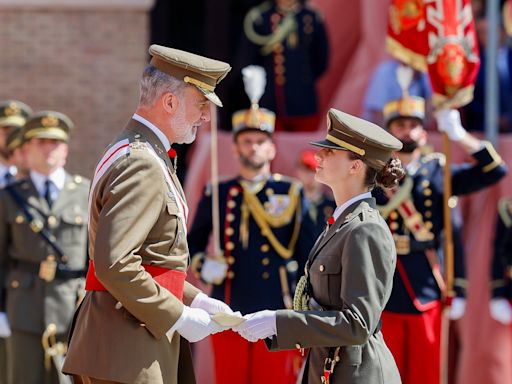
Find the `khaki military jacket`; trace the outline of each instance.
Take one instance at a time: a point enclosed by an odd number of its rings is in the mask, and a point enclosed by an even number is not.
[[[381,314],[391,292],[396,259],[395,247],[390,231],[376,209],[375,200],[370,198],[355,203],[346,209],[331,227],[321,235],[310,254],[308,265],[313,298],[324,310],[302,312],[281,310],[277,312],[277,336],[273,337],[271,349],[311,348],[308,358],[303,380],[304,383],[319,383],[330,347],[340,347],[340,360],[330,378],[331,383],[384,384],[396,384],[401,382],[395,362],[382,337],[379,324]]]
[[[77,176],[66,174],[64,187],[51,208],[39,194],[30,178],[15,182],[11,186],[26,203],[31,215],[37,224],[45,227],[65,254],[59,264],[67,271],[57,274],[53,280],[48,282],[39,277],[40,263],[48,257],[55,256],[57,252],[40,235],[32,230],[22,210],[5,189],[0,191],[0,275],[5,285],[5,298],[0,300],[3,304],[7,313],[10,326],[17,330],[41,335],[49,324],[56,324],[58,334],[66,334],[78,301],[83,294],[85,268],[87,260],[87,204],[89,181]]]
[[[186,226],[183,209],[186,203],[183,191],[161,142],[149,128],[132,119],[121,135],[107,151],[98,164],[91,189],[89,226],[90,258],[94,260],[97,276],[108,291],[89,291],[76,315],[68,352],[63,372],[123,383],[185,383],[194,381],[189,347],[176,332],[170,337],[165,334],[181,315],[184,306],[175,296],[155,282],[141,265],[148,264],[176,270],[186,271],[190,259],[186,239]],[[189,305],[199,291],[185,282],[184,303]]]

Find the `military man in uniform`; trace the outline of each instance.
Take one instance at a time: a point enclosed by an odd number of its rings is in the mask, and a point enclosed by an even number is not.
[[[13,180],[18,170],[8,159],[10,151],[8,147],[11,142],[8,143],[8,137],[13,135],[13,130],[20,132],[21,127],[25,124],[27,118],[32,112],[31,108],[25,104],[21,102],[13,100],[9,100],[0,103],[0,189]],[[0,384],[7,384],[6,346],[4,341],[11,333],[4,310],[5,304],[0,301]],[[5,276],[3,276],[0,269],[0,291],[5,290],[4,286]]]
[[[229,72],[230,66],[226,63],[159,45],[152,45],[149,50],[152,59],[141,76],[139,105],[131,120],[98,162],[92,184],[89,205],[89,239],[90,261],[86,284],[87,293],[77,312],[63,371],[73,375],[77,383],[160,383],[170,384],[195,383],[189,344],[224,329],[210,318],[210,314],[232,312],[226,304],[210,298],[185,281],[189,258],[186,234],[187,228],[188,206],[173,163],[169,157],[172,143],[190,143],[194,141],[198,127],[210,120],[210,101],[221,107],[221,102],[214,92],[216,86]]]
[[[307,5],[305,0],[271,0],[249,10],[244,21],[244,34],[238,50],[238,62],[241,67],[252,64],[263,66],[269,77],[267,92],[262,96],[261,105],[275,112],[277,117],[276,131],[315,131],[320,121],[318,101],[315,85],[317,81],[327,68],[329,57],[329,45],[323,18],[317,11]]]
[[[5,310],[13,333],[8,340],[9,383],[59,383],[58,365],[65,351],[64,341],[75,308],[83,294],[87,249],[87,201],[89,182],[81,177],[68,174],[64,168],[68,154],[69,132],[73,124],[67,116],[55,111],[44,111],[32,115],[23,127],[30,177],[10,184],[0,192],[0,270],[6,278],[6,299]],[[58,351],[54,360],[50,355],[52,351]]]
[[[266,308],[276,309],[290,307],[296,275],[303,269],[308,253],[314,242],[314,226],[308,220],[304,207],[302,187],[298,181],[270,171],[271,162],[276,154],[272,136],[275,118],[274,113],[253,103],[251,108],[236,112],[232,118],[234,149],[239,165],[239,173],[237,177],[219,184],[220,234],[219,242],[223,255],[205,255],[212,226],[212,187],[207,187],[198,207],[189,235],[190,252],[193,257],[192,268],[202,280],[213,285],[212,296],[228,303],[234,310],[249,313]],[[263,342],[251,344],[233,332],[229,331],[212,336],[216,378],[218,384],[233,382],[248,383],[294,383],[301,360],[296,351],[286,351],[275,354],[268,353]]]
[[[512,199],[509,197],[503,197],[498,204],[498,216],[496,226],[491,273],[492,273],[490,285],[491,291],[491,299],[489,307],[491,317],[495,320],[505,325],[512,325],[512,309],[511,305],[512,295]]]
[[[441,236],[443,229],[443,169],[446,165],[444,156],[439,153],[422,154],[422,148],[426,145],[427,134],[423,126],[425,109],[424,99],[417,97],[407,97],[385,104],[384,115],[388,131],[403,142],[403,149],[396,154],[407,168],[407,175],[400,187],[390,193],[375,192],[382,215],[386,219],[394,237],[398,257],[392,294],[383,314],[383,334],[396,360],[404,384],[434,384],[439,382],[441,305],[440,298],[444,286],[438,254],[442,248]],[[461,124],[459,112],[455,110],[441,110],[436,116],[438,129],[444,132],[474,158],[474,164],[450,165],[453,195],[462,195],[477,191],[499,181],[506,173],[505,165],[490,143],[482,141],[467,133]]]

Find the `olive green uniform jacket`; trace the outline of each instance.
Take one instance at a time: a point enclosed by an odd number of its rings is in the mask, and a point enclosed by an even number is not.
[[[311,348],[307,361],[303,383],[319,383],[330,347],[340,347],[340,361],[335,367],[330,379],[330,383],[385,384],[396,384],[401,382],[398,370],[391,354],[384,342],[380,329],[380,316],[391,293],[393,276],[396,260],[395,246],[388,227],[378,212],[373,197],[356,202],[348,207],[319,239],[310,253],[308,267],[313,298],[324,310],[312,311],[277,311],[277,336],[273,337],[271,349]]]
[[[162,143],[150,129],[141,123],[131,120],[116,142],[108,149],[97,167],[90,194],[89,229],[90,257],[94,262],[97,276],[108,291],[89,291],[77,313],[63,372],[123,383],[193,383],[194,379],[189,346],[176,332],[170,336],[166,334],[183,312],[183,305],[175,296],[155,282],[141,265],[148,264],[186,272],[189,262],[189,254],[186,239],[186,220],[183,213],[186,203],[182,189]],[[183,303],[189,305],[199,291],[185,282]]]

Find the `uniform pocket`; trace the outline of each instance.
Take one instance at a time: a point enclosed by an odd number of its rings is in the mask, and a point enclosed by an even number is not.
[[[359,366],[362,362],[362,346],[347,346],[342,349],[341,361],[346,362],[347,365],[352,366]]]

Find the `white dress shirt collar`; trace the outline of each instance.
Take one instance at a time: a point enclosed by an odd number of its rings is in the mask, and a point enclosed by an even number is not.
[[[52,182],[55,189],[60,192],[64,188],[65,182],[65,178],[66,176],[64,168],[59,168],[47,176],[32,170],[30,172],[30,177],[40,196],[43,197],[46,191],[45,183],[48,178]]]
[[[357,195],[340,205],[336,208],[333,214],[334,219],[337,220],[339,216],[343,213],[344,210],[354,203],[360,200],[367,199],[372,197],[371,192],[365,192],[365,193]]]
[[[171,145],[168,139],[160,129],[155,125],[146,119],[136,113],[131,117],[135,120],[143,124],[155,133],[155,134],[163,144],[166,151],[170,151]]]

